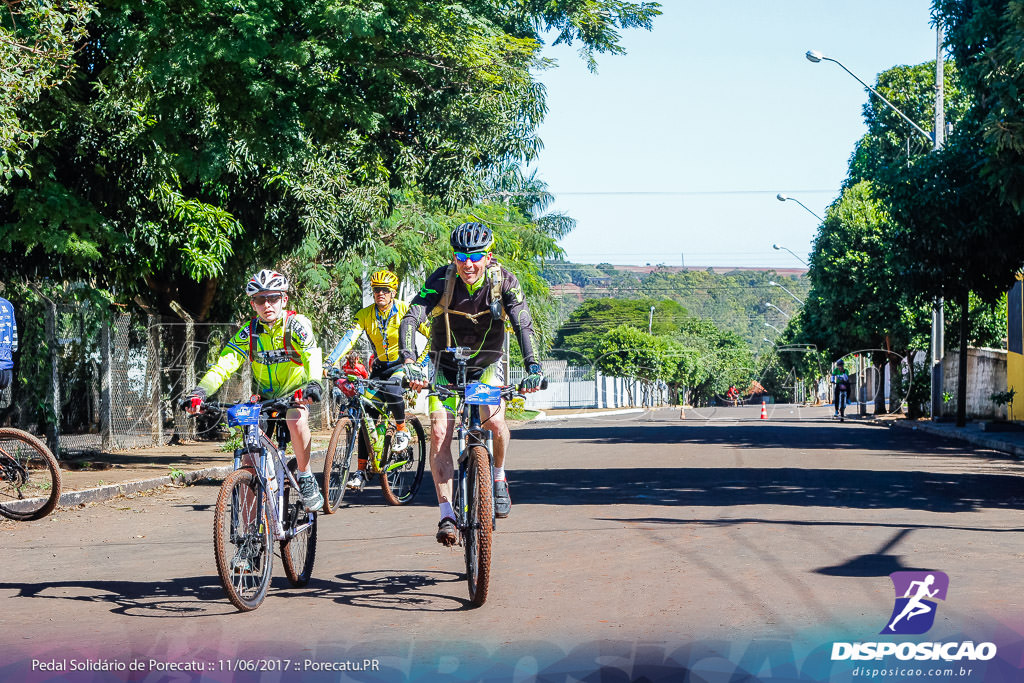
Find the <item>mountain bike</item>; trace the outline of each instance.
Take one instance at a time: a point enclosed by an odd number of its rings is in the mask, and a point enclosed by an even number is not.
[[[343,498],[353,466],[357,459],[366,461],[365,474],[366,480],[379,476],[383,497],[391,505],[404,505],[410,503],[417,493],[423,478],[427,449],[425,433],[418,418],[410,416],[405,419],[410,439],[408,447],[400,452],[393,452],[390,446],[396,429],[394,418],[387,409],[386,403],[374,392],[383,388],[394,388],[399,380],[376,380],[348,375],[343,379],[336,380],[335,386],[344,387],[337,421],[328,446],[324,469],[324,513],[331,514],[337,510]],[[358,439],[352,437],[358,431]]]
[[[457,362],[456,382],[450,386],[431,385],[428,394],[444,400],[454,396],[458,398],[455,425],[458,442],[458,455],[454,480],[453,505],[459,537],[459,544],[463,546],[470,599],[473,606],[482,606],[485,602],[488,594],[493,536],[495,521],[493,501],[493,432],[482,427],[480,405],[500,406],[502,400],[519,402],[524,399],[514,385],[496,387],[477,382],[466,382],[467,362],[473,352],[469,347],[447,348]],[[546,379],[540,387],[546,388]]]
[[[263,601],[270,585],[273,560],[273,541],[278,541],[286,577],[293,587],[303,587],[309,582],[316,554],[317,517],[315,512],[307,512],[301,498],[296,472],[296,458],[285,455],[290,433],[283,421],[284,412],[297,405],[288,397],[258,402],[226,403],[207,401],[199,404],[200,411],[224,411],[229,427],[240,427],[242,431],[242,446],[234,451],[234,470],[224,479],[219,492],[214,515],[215,560],[220,580],[231,602],[241,611],[256,610]],[[276,433],[276,444],[270,437]]]
[[[0,428],[0,515],[16,521],[36,520],[45,517],[57,506],[61,493],[61,478],[59,465],[55,457],[43,443],[30,433],[14,428]]]

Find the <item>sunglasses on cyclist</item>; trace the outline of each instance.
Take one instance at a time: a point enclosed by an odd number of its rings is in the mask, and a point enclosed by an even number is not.
[[[392,289],[389,287],[373,287],[372,290],[374,294],[379,293],[392,292]]]
[[[460,252],[455,252],[455,257],[458,262],[463,263],[467,261],[467,260],[474,263],[481,261],[488,253],[482,252],[468,254]]]
[[[269,295],[255,296],[250,299],[255,305],[276,304],[282,300],[283,296],[282,294],[273,294]]]

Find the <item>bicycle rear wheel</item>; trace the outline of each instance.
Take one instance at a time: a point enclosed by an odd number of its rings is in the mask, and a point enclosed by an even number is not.
[[[0,428],[0,515],[19,521],[35,520],[46,516],[57,506],[61,492],[61,480],[59,464],[54,456],[40,440],[25,431],[9,428]]]
[[[286,485],[284,493],[285,527],[286,534],[291,534],[293,529],[308,522],[308,526],[300,532],[280,543],[281,556],[286,576],[293,587],[302,587],[307,585],[311,577],[316,553],[317,527],[317,514],[307,512],[300,496],[290,485]]]
[[[493,515],[492,482],[489,454],[483,446],[472,446],[467,464],[468,470],[468,489],[465,526],[463,530],[463,539],[470,599],[473,606],[482,606],[486,600],[489,587],[490,568],[493,534]]]
[[[321,510],[326,514],[331,514],[335,512],[341,503],[345,491],[351,468],[355,441],[355,430],[351,418],[347,416],[342,416],[335,425],[326,453],[323,479],[324,485],[324,504]]]
[[[409,431],[410,441],[408,448],[399,453],[391,453],[385,462],[381,477],[381,485],[384,498],[391,505],[403,505],[412,501],[416,494],[422,481],[426,459],[427,447],[424,430],[418,418],[413,417],[406,420]]]
[[[228,475],[221,486],[215,510],[214,529],[215,555],[218,574],[230,601],[241,611],[252,611],[260,606],[270,585],[273,558],[271,534],[263,493],[253,472],[248,469],[239,469]]]

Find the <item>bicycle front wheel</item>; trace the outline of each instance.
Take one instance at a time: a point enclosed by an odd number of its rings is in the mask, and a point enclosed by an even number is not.
[[[391,505],[403,505],[412,501],[416,494],[422,481],[426,459],[427,445],[424,430],[418,418],[407,418],[407,430],[409,428],[410,444],[403,452],[391,453],[384,465],[381,478],[382,493],[386,501]]]
[[[463,539],[470,598],[472,605],[476,607],[483,605],[488,594],[493,533],[493,517],[492,480],[489,454],[483,446],[472,446],[468,463],[468,472],[465,528],[463,532]]]
[[[324,485],[324,504],[321,510],[326,514],[333,514],[340,505],[345,491],[351,468],[355,442],[355,431],[352,419],[345,414],[336,422],[326,453],[323,479]]]
[[[216,565],[221,582],[231,602],[241,611],[254,611],[263,602],[270,584],[273,558],[271,534],[262,491],[253,472],[248,469],[239,469],[228,475],[221,486],[215,510],[214,534]]]
[[[61,493],[61,480],[59,464],[54,456],[41,441],[29,433],[14,428],[0,428],[0,515],[19,521],[37,520],[44,517],[56,507]]]
[[[285,533],[292,537],[280,542],[281,555],[286,576],[293,587],[302,587],[308,584],[311,577],[316,553],[317,527],[317,514],[307,512],[300,496],[290,485],[286,485],[284,493]],[[300,532],[294,533],[295,528],[306,525]]]

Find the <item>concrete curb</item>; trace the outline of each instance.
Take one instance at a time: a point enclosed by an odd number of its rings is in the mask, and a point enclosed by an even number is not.
[[[928,434],[965,442],[978,446],[1014,455],[1018,457],[1024,457],[1024,445],[1010,442],[989,436],[984,436],[971,432],[965,432],[957,428],[947,428],[927,422],[894,421],[891,425],[895,428],[906,429],[913,431],[920,431]]]
[[[233,470],[233,464],[190,471],[183,471],[180,477],[163,476],[147,479],[124,482],[62,493],[59,500],[58,505],[66,507],[108,500],[121,496],[153,489],[172,484],[190,484],[205,478],[224,478]],[[311,452],[311,457],[318,457],[326,454],[325,450]]]

